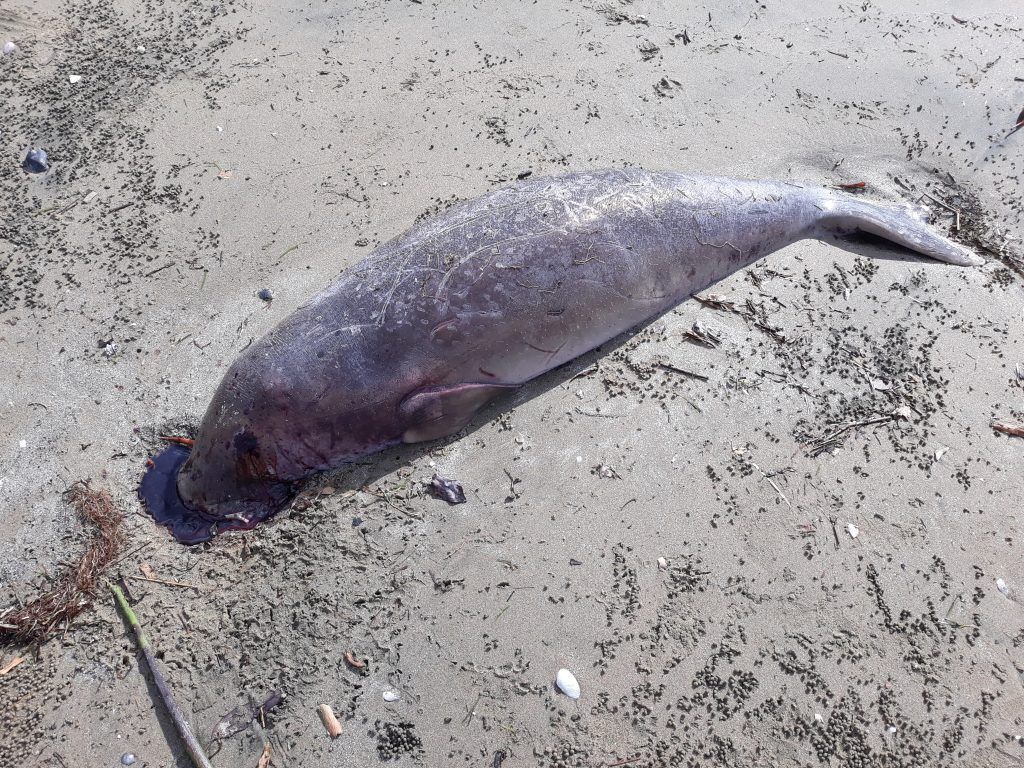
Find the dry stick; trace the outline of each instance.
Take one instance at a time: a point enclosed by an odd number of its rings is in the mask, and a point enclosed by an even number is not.
[[[197,584],[186,584],[183,582],[173,582],[169,579],[152,579],[149,577],[127,577],[134,582],[147,582],[151,584],[161,584],[167,587],[177,587],[186,590],[195,590],[201,593],[204,589]]]
[[[926,192],[922,192],[923,196],[927,197],[955,215],[955,228],[958,232],[960,229],[960,211],[934,196]]]
[[[159,439],[172,443],[188,447],[192,447],[195,441],[191,438],[181,437],[176,436],[158,435]]]
[[[1024,437],[1024,426],[1015,425],[997,422],[993,422],[990,427],[996,431],[1012,436],[1020,437]]]
[[[138,645],[144,656],[164,705],[185,745],[194,765],[198,768],[213,768],[212,764],[198,741],[180,708],[176,703],[167,683],[157,664],[152,646],[135,613],[125,598],[121,589],[113,584],[109,584],[118,607],[134,632]]]
[[[0,676],[6,675],[26,660],[25,657],[18,656],[0,670]]]
[[[661,369],[669,372],[694,378],[704,381],[708,381],[710,377],[694,372],[670,364],[668,363],[660,362],[656,365]]]
[[[828,449],[830,445],[835,440],[851,430],[861,427],[885,423],[892,421],[895,417],[892,415],[876,417],[844,424],[841,428],[822,438],[808,442],[804,447],[812,456],[816,456]]]

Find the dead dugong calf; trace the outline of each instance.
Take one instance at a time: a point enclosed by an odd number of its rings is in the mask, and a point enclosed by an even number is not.
[[[139,490],[149,511],[184,543],[206,540],[219,530],[251,527],[285,504],[302,478],[397,443],[431,440],[458,432],[484,404],[669,309],[693,294],[773,251],[800,239],[857,232],[870,233],[940,261],[963,266],[982,264],[981,258],[929,229],[917,208],[870,202],[845,194],[798,184],[699,177],[671,172],[603,170],[519,182],[453,207],[379,247],[239,356],[223,379],[205,415],[192,450],[174,445],[155,459]]]

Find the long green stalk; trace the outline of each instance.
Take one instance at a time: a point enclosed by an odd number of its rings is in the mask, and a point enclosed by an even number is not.
[[[139,647],[145,658],[163,703],[175,726],[196,768],[213,768],[213,766],[189,725],[182,711],[176,703],[165,679],[159,668],[153,652],[153,647],[138,618],[119,587],[110,583],[110,588],[120,611],[133,630]]]

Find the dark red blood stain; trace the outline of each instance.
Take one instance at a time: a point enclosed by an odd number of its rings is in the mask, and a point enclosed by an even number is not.
[[[144,475],[139,488],[139,495],[147,510],[156,522],[168,529],[175,539],[181,543],[190,545],[207,541],[222,532],[233,530],[250,530],[270,514],[247,521],[231,519],[212,520],[199,511],[191,508],[182,500],[177,490],[178,473],[191,453],[189,448],[179,444],[173,444],[147,462],[148,469]]]
[[[209,540],[215,533],[215,524],[187,506],[178,495],[176,483],[179,470],[190,454],[189,448],[178,444],[173,444],[147,462],[151,465],[144,476],[139,488],[139,495],[146,508],[157,523],[167,528],[180,543],[194,544]]]

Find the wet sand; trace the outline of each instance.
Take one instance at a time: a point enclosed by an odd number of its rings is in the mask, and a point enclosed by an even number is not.
[[[1024,368],[1020,132],[1008,136],[1024,103],[1019,47],[1024,20],[1001,2],[819,3],[811,11],[761,5],[637,2],[246,4],[177,0],[157,6],[18,0],[0,9],[0,36],[21,50],[0,60],[0,102],[6,106],[0,166],[0,605],[31,598],[81,547],[85,535],[61,494],[76,479],[110,490],[126,513],[127,555],[119,564],[177,695],[203,735],[232,707],[285,691],[267,726],[276,765],[372,765],[382,757],[425,766],[1013,766],[1024,760],[1024,570],[1020,553],[1023,440],[993,433],[992,420],[1024,423]],[[142,515],[134,490],[160,434],[190,434],[234,355],[354,262],[422,217],[517,177],[623,165],[831,185],[864,182],[866,197],[930,202],[941,224],[990,259],[978,270],[955,269],[869,243],[798,243],[715,286],[716,302],[689,301],[648,326],[533,383],[503,409],[491,408],[454,440],[390,451],[313,482],[294,507],[255,531],[184,549]],[[188,765],[142,675],[133,643],[105,594],[94,609],[0,680],[0,766],[114,765],[129,750],[143,766]],[[215,766],[256,766],[261,740],[251,729],[223,741]],[[436,472],[461,481],[470,501],[452,508],[428,494],[422,482]],[[30,178],[18,166],[28,145],[47,148],[52,171]],[[573,703],[552,687],[559,666],[573,670],[584,693]],[[331,742],[315,711],[326,702],[340,715],[346,733]],[[133,580],[141,564],[194,590]],[[697,321],[721,340],[711,348],[686,336]],[[25,649],[0,650],[1,667]]]

